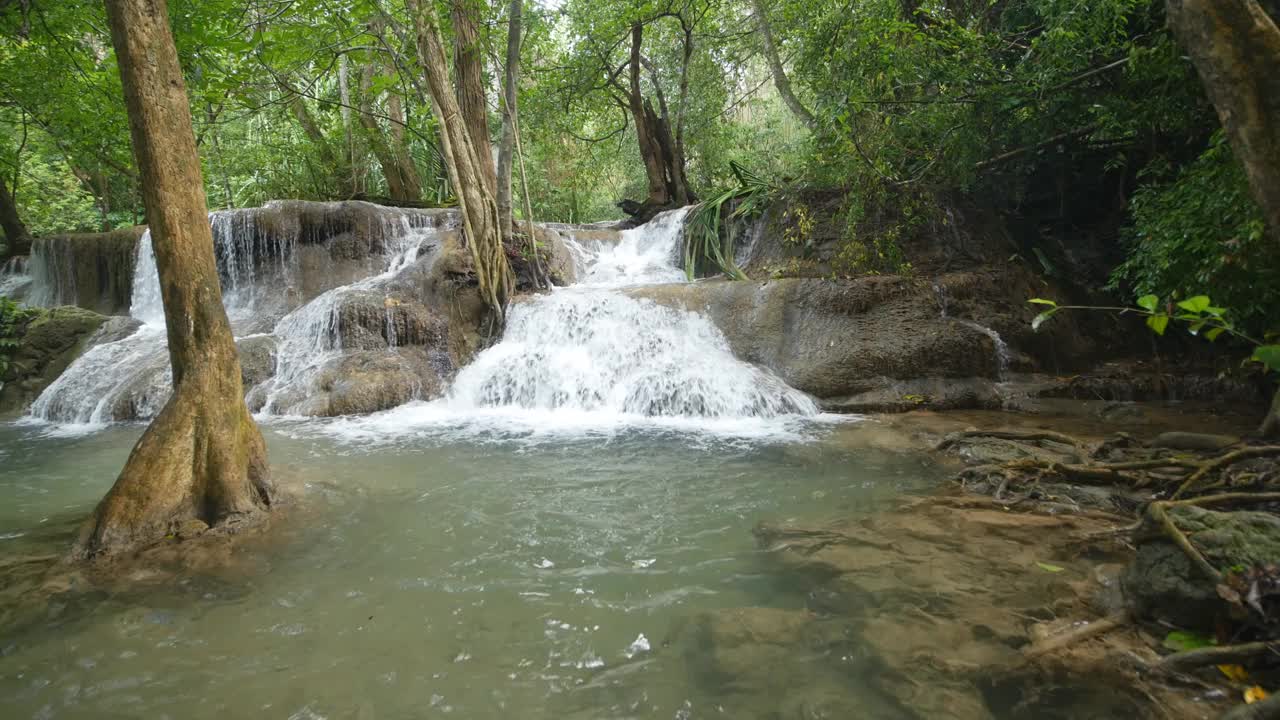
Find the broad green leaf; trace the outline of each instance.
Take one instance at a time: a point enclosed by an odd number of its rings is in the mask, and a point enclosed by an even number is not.
[[[1147,319],[1146,324],[1158,335],[1163,335],[1169,322],[1169,315],[1161,314],[1153,315]]]
[[[1189,631],[1178,631],[1168,633],[1161,644],[1166,648],[1178,652],[1192,650],[1207,647],[1213,645],[1212,639],[1205,635]]]
[[[1251,359],[1261,363],[1270,370],[1280,372],[1280,345],[1263,345],[1256,348]]]
[[[1137,305],[1142,308],[1149,311],[1154,312],[1159,303],[1159,299],[1156,295],[1148,294],[1137,299]]]
[[[1203,295],[1195,296],[1179,302],[1178,301],[1177,306],[1190,312],[1198,314],[1204,312],[1211,304],[1210,297]]]
[[[1064,567],[1057,566],[1049,563],[1041,562],[1037,562],[1036,565],[1047,572],[1054,573],[1058,573],[1064,571]]]
[[[1224,331],[1224,329],[1220,327],[1214,327],[1205,332],[1205,337],[1211,342],[1217,339]]]
[[[1202,328],[1204,327],[1205,323],[1204,321],[1198,321],[1193,323],[1188,327],[1188,331],[1193,335],[1197,335]]]
[[[1040,326],[1056,312],[1056,309],[1051,309],[1038,314],[1033,320],[1031,324],[1033,330],[1038,330]]]
[[[1045,305],[1056,307],[1057,303],[1053,300],[1041,298],[1033,298],[1028,300],[1029,303]]]

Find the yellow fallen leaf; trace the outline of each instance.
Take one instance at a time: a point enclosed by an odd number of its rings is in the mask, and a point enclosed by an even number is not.
[[[1242,666],[1233,664],[1231,665],[1217,665],[1218,669],[1229,679],[1236,682],[1245,682],[1249,677],[1247,672]]]
[[[1266,699],[1269,694],[1261,686],[1252,686],[1245,690],[1244,695],[1244,700],[1246,704],[1251,704]]]

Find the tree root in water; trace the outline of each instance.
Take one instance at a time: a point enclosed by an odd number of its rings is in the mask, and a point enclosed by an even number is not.
[[[1177,653],[1164,657],[1151,668],[1157,671],[1171,673],[1185,672],[1208,666],[1223,664],[1240,664],[1263,657],[1274,655],[1280,658],[1280,640],[1272,640],[1217,647],[1201,648]]]

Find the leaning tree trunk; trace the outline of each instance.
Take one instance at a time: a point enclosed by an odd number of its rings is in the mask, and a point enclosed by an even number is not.
[[[402,173],[402,167],[387,138],[373,113],[372,81],[374,76],[374,66],[366,64],[362,71],[359,89],[360,96],[359,119],[370,148],[382,169],[389,196],[395,201],[415,201],[420,199],[421,195],[420,187],[416,190],[409,185]]]
[[[767,8],[762,0],[752,0],[752,13],[756,19],[767,61],[775,87],[785,104],[795,117],[810,130],[816,129],[816,121],[813,115],[803,104],[795,94],[782,62],[767,14]]]
[[[458,104],[478,159],[483,179],[491,195],[496,191],[497,183],[489,132],[487,107],[484,88],[483,53],[479,42],[476,0],[452,0],[452,16],[455,44],[455,64]]]
[[[407,5],[415,25],[417,50],[437,116],[442,126],[441,137],[443,153],[451,182],[457,193],[462,215],[464,233],[469,246],[481,294],[500,325],[503,321],[506,306],[513,290],[514,281],[501,238],[495,197],[484,177],[484,166],[471,139],[456,98],[449,84],[448,68],[437,13],[431,0],[407,0]]]
[[[118,62],[161,286],[174,386],[172,396],[133,449],[118,480],[83,527],[74,552],[81,557],[112,553],[156,541],[178,527],[227,525],[254,517],[269,508],[272,493],[264,441],[244,402],[239,359],[221,297],[205,197],[183,77],[168,23],[165,0],[106,0],[108,19]]]
[[[421,180],[407,142],[405,130],[407,126],[406,116],[401,98],[396,93],[388,93],[387,100],[389,127],[390,149],[398,170],[405,193],[415,200],[421,198],[423,193]]]
[[[1257,0],[1167,0],[1166,5],[1171,28],[1190,56],[1224,127],[1234,153],[1244,167],[1253,196],[1262,210],[1270,236],[1274,242],[1280,242],[1280,30],[1273,19]],[[1263,434],[1280,435],[1280,393],[1279,389],[1263,426]]]
[[[0,176],[0,227],[4,232],[8,256],[26,255],[30,253],[32,238],[19,214],[15,199],[5,183],[4,178]]]

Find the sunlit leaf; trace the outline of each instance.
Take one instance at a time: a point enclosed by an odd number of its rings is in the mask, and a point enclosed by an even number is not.
[[[1220,327],[1214,327],[1205,332],[1205,336],[1209,341],[1213,341],[1224,332],[1224,329]]]
[[[1248,680],[1249,676],[1247,672],[1242,666],[1235,664],[1223,664],[1217,666],[1221,673],[1229,679],[1235,682],[1244,682]]]
[[[1036,565],[1047,572],[1054,573],[1063,572],[1065,568],[1044,562],[1037,562]]]
[[[1045,305],[1056,307],[1057,303],[1053,300],[1041,298],[1033,298],[1028,300],[1029,303]]]
[[[1031,324],[1033,330],[1038,330],[1040,326],[1056,312],[1056,309],[1045,311],[1037,315],[1033,320]]]
[[[1155,295],[1149,294],[1138,298],[1136,302],[1139,307],[1149,311],[1154,312],[1159,304],[1159,298]]]
[[[1174,630],[1168,633],[1163,640],[1161,645],[1170,650],[1181,652],[1197,649],[1213,645],[1212,639],[1205,635],[1189,631]]]
[[[1163,335],[1169,323],[1169,317],[1164,314],[1150,316],[1145,323],[1158,335]]]
[[[1204,312],[1211,304],[1210,297],[1203,295],[1195,296],[1179,302],[1178,301],[1177,306],[1190,312],[1198,314]]]
[[[1246,704],[1251,704],[1265,699],[1269,697],[1269,693],[1259,686],[1255,685],[1246,689],[1243,695],[1244,700]]]

